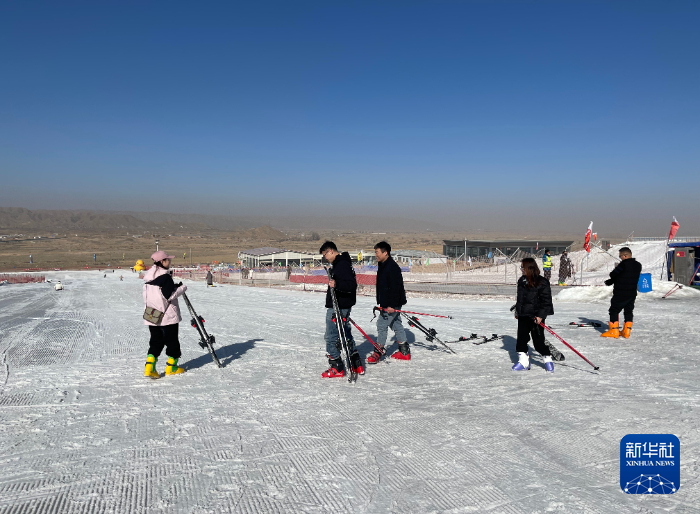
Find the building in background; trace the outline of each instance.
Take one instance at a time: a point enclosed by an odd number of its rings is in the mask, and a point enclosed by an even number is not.
[[[448,257],[454,259],[460,258],[465,260],[470,257],[475,258],[486,257],[500,255],[499,251],[508,256],[512,255],[517,252],[534,255],[543,252],[545,248],[549,249],[552,255],[561,254],[565,249],[569,249],[574,241],[530,240],[503,240],[499,241],[477,240],[463,240],[443,240],[443,254]]]
[[[238,257],[244,267],[253,268],[280,266],[312,266],[320,264],[322,258],[320,254],[315,254],[306,252],[290,251],[285,249],[270,247],[262,247],[239,252]]]

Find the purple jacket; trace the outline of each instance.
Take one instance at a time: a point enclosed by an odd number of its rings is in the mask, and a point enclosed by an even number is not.
[[[179,305],[177,298],[183,294],[187,288],[184,284],[176,289],[172,278],[166,269],[153,265],[146,273],[144,277],[143,294],[143,299],[146,307],[154,308],[165,313],[160,326],[176,324],[182,320]],[[145,325],[156,326],[145,320],[144,320]],[[170,293],[169,297],[166,299],[163,292]],[[156,280],[158,285],[148,283]]]

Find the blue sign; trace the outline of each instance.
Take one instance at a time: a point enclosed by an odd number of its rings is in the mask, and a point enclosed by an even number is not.
[[[642,293],[652,292],[652,282],[650,273],[641,273],[638,283],[638,291]]]
[[[620,441],[620,487],[627,494],[673,494],[680,488],[680,440],[673,434],[628,434]]]

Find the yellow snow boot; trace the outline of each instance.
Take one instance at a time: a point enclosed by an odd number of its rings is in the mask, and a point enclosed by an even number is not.
[[[180,374],[185,372],[184,368],[177,366],[178,360],[169,356],[166,367],[166,373],[165,371],[166,376]]]
[[[609,322],[609,330],[601,334],[601,337],[619,338],[620,333],[619,332],[619,322]]]
[[[625,322],[622,334],[622,337],[626,338],[630,338],[633,323],[631,322]]]
[[[153,354],[148,354],[146,363],[145,368],[144,376],[148,378],[156,379],[160,378],[160,374],[157,372],[156,367],[157,359]]]

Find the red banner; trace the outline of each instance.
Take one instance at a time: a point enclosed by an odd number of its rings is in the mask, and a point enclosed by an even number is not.
[[[679,228],[679,224],[675,217],[674,216],[673,220],[669,234],[668,240],[672,240],[675,236]]]

